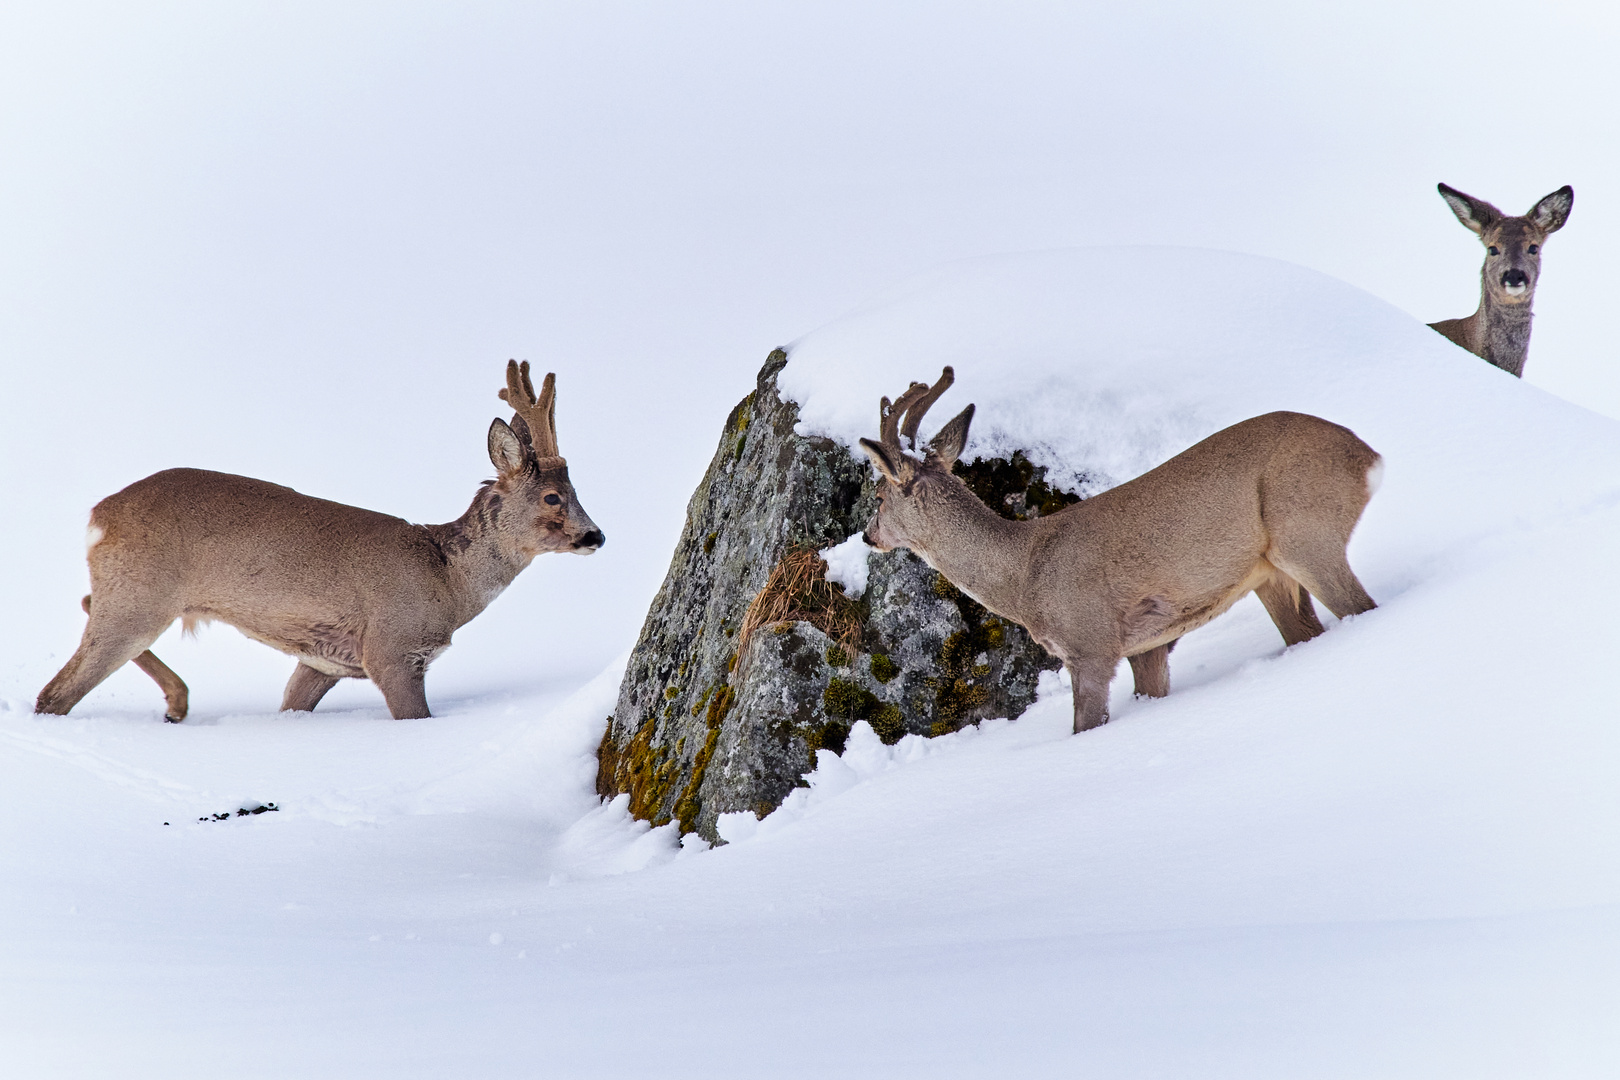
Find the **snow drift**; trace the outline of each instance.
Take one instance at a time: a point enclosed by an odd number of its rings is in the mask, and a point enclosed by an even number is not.
[[[1172,696],[1136,703],[1117,679],[1111,725],[1074,737],[1060,686],[1017,721],[884,748],[862,729],[773,820],[724,822],[725,848],[684,848],[591,797],[592,752],[617,671],[552,706],[563,688],[455,703],[433,721],[384,723],[382,706],[303,719],[218,715],[172,728],[149,714],[37,718],[15,673],[0,684],[0,829],[10,866],[0,885],[0,980],[11,1003],[0,1024],[9,1059],[55,1075],[307,1075],[978,1076],[1603,1076],[1620,1069],[1620,733],[1611,668],[1620,636],[1608,609],[1620,591],[1620,426],[1513,380],[1380,301],[1313,272],[1260,258],[1174,249],[1105,249],[974,260],[929,273],[796,342],[782,385],[801,404],[804,428],[850,442],[876,433],[877,400],[952,363],[959,378],[935,420],[978,403],[971,455],[1037,439],[1041,463],[1097,488],[1129,478],[1225,425],[1274,408],[1312,412],[1352,428],[1384,456],[1388,472],[1350,547],[1351,564],[1381,606],[1287,652],[1253,600],[1186,638],[1171,660]],[[281,813],[195,822],[246,798],[279,803]]]

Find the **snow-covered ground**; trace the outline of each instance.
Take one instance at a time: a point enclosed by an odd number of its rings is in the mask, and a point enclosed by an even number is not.
[[[216,627],[195,644],[170,636],[156,650],[194,685],[192,718],[166,726],[157,689],[127,670],[65,718],[33,716],[32,698],[72,643],[9,629],[0,689],[0,1041],[9,1076],[805,1076],[1596,1077],[1620,1074],[1620,724],[1613,673],[1620,633],[1607,609],[1620,590],[1620,426],[1486,367],[1385,303],[1315,272],[1261,258],[1175,249],[1096,249],[966,261],[925,275],[798,341],[784,379],[812,428],[846,439],[875,434],[877,399],[953,363],[959,378],[924,431],[976,401],[975,449],[1037,440],[1048,464],[1114,484],[1243,416],[1288,407],[1347,423],[1386,457],[1388,473],[1351,546],[1350,561],[1381,607],[1288,652],[1253,598],[1185,640],[1172,658],[1172,696],[1138,703],[1116,679],[1112,724],[1076,738],[1059,680],[1022,718],[885,748],[863,727],[770,819],[726,823],[731,844],[711,851],[638,823],[593,794],[594,754],[623,660],[590,679],[548,672],[521,645],[537,596],[514,589],[483,617],[484,666],[429,673],[433,720],[393,722],[370,687],[347,684],[315,716],[277,717],[262,685],[290,662]],[[77,519],[87,508],[64,500],[28,512]]]

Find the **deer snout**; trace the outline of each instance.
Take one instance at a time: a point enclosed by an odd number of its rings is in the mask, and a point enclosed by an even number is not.
[[[572,550],[578,553],[586,555],[592,554],[605,544],[605,535],[598,529],[592,529],[577,540],[572,545]]]
[[[1521,295],[1529,289],[1530,278],[1522,269],[1512,268],[1503,273],[1501,280],[1504,290],[1510,295]]]
[[[892,547],[880,538],[880,523],[878,515],[874,515],[870,520],[862,535],[866,544],[873,549],[880,552],[888,552]]]

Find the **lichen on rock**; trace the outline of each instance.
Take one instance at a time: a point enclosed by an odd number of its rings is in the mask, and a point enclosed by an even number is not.
[[[1033,701],[1039,672],[1057,666],[1018,626],[989,614],[907,550],[872,554],[866,591],[854,600],[826,581],[816,552],[863,529],[876,508],[873,477],[865,460],[831,439],[796,435],[797,407],[777,393],[776,378],[789,359],[779,348],[766,359],[755,388],[728,416],[714,459],[690,501],[683,533],[633,652],[599,748],[598,792],[606,798],[628,792],[634,816],[718,841],[714,823],[721,813],[748,809],[763,817],[804,781],[819,748],[840,751],[853,723],[864,719],[888,743],[911,734],[936,735],[991,716],[1017,716]],[[1006,517],[1038,517],[1077,499],[1046,484],[1043,470],[1016,454],[1010,460],[978,461],[957,469],[979,496]]]

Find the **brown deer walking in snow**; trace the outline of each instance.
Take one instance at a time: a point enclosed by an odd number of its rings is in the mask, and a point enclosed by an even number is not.
[[[1541,199],[1524,217],[1509,217],[1490,204],[1440,183],[1438,191],[1464,226],[1479,236],[1487,252],[1481,271],[1481,298],[1477,311],[1468,317],[1428,324],[1449,340],[1511,374],[1522,377],[1531,330],[1533,296],[1539,276],[1541,251],[1547,236],[1564,226],[1572,207],[1573,189],[1567,185]]]
[[[1145,474],[1056,513],[1028,521],[1006,520],[985,506],[950,469],[966,444],[973,404],[942,427],[921,459],[905,452],[902,435],[914,449],[920,418],[955,379],[949,366],[934,387],[915,382],[895,403],[881,400],[881,441],[860,440],[880,474],[878,510],[866,529],[866,541],[879,550],[908,547],[957,587],[993,612],[1020,624],[1067,669],[1072,681],[1076,733],[1107,722],[1108,685],[1122,656],[1130,659],[1138,695],[1164,696],[1169,690],[1168,654],[1178,638],[1222,613],[1255,590],[1289,646],[1324,632],[1310,599],[1313,594],[1340,618],[1376,607],[1345,560],[1347,540],[1382,475],[1381,457],[1347,429],[1313,416],[1282,411],[1256,417],[1220,431]]]
[[[526,363],[511,362],[499,396],[516,410],[510,425],[497,418],[488,431],[488,451],[499,475],[480,489],[466,513],[447,525],[425,525],[301,494],[287,487],[239,476],[193,469],[169,469],[137,482],[97,504],[90,517],[88,558],[93,591],[83,600],[89,619],[77,652],[39,694],[37,712],[64,714],[124,663],[134,662],[164,689],[169,721],[181,721],[188,708],[186,684],[148,649],[177,617],[189,628],[215,619],[298,659],[282,700],[281,710],[311,710],[340,678],[369,678],[379,687],[394,718],[427,717],[424,670],[450,644],[453,632],[481,612],[541,552],[594,553],[606,539],[580,505],[556,443],[554,375],[547,374],[537,400]]]

